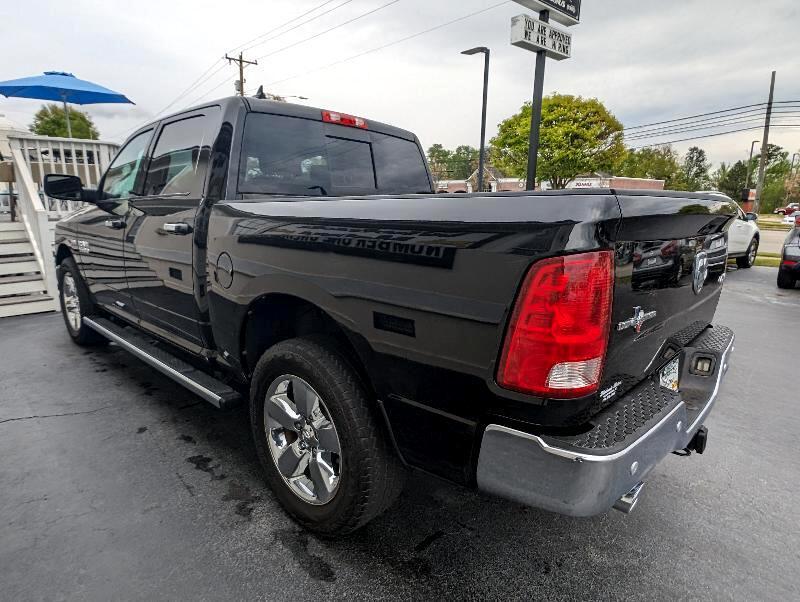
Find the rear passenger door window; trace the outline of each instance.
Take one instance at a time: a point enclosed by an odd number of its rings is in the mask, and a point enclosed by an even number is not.
[[[179,195],[197,199],[202,198],[211,151],[212,139],[217,127],[218,107],[212,107],[199,114],[165,124],[162,129],[153,152],[145,183],[144,196],[175,196]]]

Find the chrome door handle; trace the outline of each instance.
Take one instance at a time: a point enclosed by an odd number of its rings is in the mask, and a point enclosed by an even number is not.
[[[163,231],[169,234],[182,235],[186,235],[190,234],[193,230],[189,224],[181,222],[176,223],[165,223],[162,227]]]
[[[109,219],[104,222],[105,226],[112,229],[124,229],[126,225],[125,221],[122,219]]]

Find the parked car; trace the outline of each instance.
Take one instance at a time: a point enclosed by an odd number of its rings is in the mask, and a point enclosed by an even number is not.
[[[755,213],[745,213],[737,204],[737,215],[728,233],[728,257],[736,259],[737,266],[741,269],[751,268],[755,263],[758,253],[761,235],[757,222],[759,216]]]
[[[790,231],[785,240],[783,245],[782,254],[777,281],[778,287],[785,289],[793,289],[800,278],[800,217],[798,217],[794,228]]]
[[[775,214],[784,215],[791,215],[796,212],[800,211],[800,203],[791,203],[784,207],[776,208],[774,211]]]
[[[728,232],[728,259],[735,259],[738,267],[742,269],[747,269],[753,266],[757,257],[761,237],[758,225],[758,213],[746,213],[729,197],[722,192],[714,191],[708,191],[700,193],[718,197],[735,206],[737,211],[737,215]]]
[[[798,218],[800,218],[800,213],[794,213],[790,214],[783,215],[782,223],[787,225],[794,226],[796,223]]]
[[[614,508],[631,512],[652,469],[672,451],[705,451],[707,421],[729,361],[735,335],[713,321],[725,278],[709,274],[709,244],[724,237],[738,209],[729,199],[691,193],[606,190],[437,195],[416,135],[391,126],[340,113],[237,96],[194,108],[141,127],[123,146],[95,190],[84,189],[77,176],[47,175],[44,186],[49,197],[93,203],[56,225],[56,257],[62,311],[69,336],[80,346],[114,342],[218,407],[247,400],[256,450],[274,495],[301,524],[328,536],[351,532],[384,511],[398,495],[411,468],[518,502],[573,516],[591,516]],[[641,291],[634,286],[635,263],[652,252],[668,269]]]

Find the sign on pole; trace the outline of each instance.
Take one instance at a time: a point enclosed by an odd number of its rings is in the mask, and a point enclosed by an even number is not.
[[[538,162],[538,154],[546,61],[548,57],[558,60],[571,59],[572,35],[550,24],[551,19],[568,26],[577,25],[580,19],[581,0],[513,0],[527,8],[539,11],[539,19],[525,15],[520,15],[512,19],[511,44],[536,53],[536,62],[533,99],[531,106],[531,118],[526,185],[527,190],[535,190]]]
[[[534,18],[527,15],[520,15],[512,18],[511,35],[511,44],[530,51],[545,51],[548,57],[559,61],[571,58],[572,34],[566,31]]]
[[[545,10],[551,11],[551,18],[560,23],[567,26],[577,25],[580,21],[581,4],[581,0],[513,0],[517,3],[529,9],[539,12]]]

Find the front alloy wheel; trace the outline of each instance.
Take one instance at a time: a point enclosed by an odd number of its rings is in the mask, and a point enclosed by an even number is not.
[[[59,299],[62,313],[68,333],[74,342],[81,346],[104,345],[109,341],[83,323],[83,317],[95,315],[97,310],[90,297],[85,284],[82,280],[78,269],[73,258],[69,257],[63,260],[58,270]]]
[[[736,259],[737,267],[741,269],[748,269],[754,266],[755,264],[758,252],[759,244],[758,239],[754,238],[749,245],[745,256]]]
[[[65,317],[69,326],[75,334],[80,330],[82,320],[79,294],[75,280],[70,272],[66,272],[63,277],[61,293]]]
[[[264,412],[264,425],[272,458],[285,483],[294,494],[307,503],[314,505],[325,505],[333,499],[338,489],[342,471],[341,443],[330,413],[320,395],[302,378],[292,375],[282,375],[273,381],[266,394]]]

